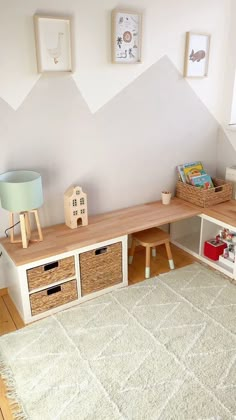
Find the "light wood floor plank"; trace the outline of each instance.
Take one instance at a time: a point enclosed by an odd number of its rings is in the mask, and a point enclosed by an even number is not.
[[[7,288],[4,288],[0,289],[0,296],[2,296],[7,295],[8,291],[8,289]]]
[[[11,317],[10,313],[7,308],[4,302],[3,297],[0,297],[0,335],[2,335],[12,331],[16,331],[16,327]]]
[[[4,297],[3,295],[3,300],[8,310],[15,325],[16,329],[19,329],[24,327],[25,325],[18,312],[14,304],[9,295],[5,295]]]
[[[145,248],[138,246],[136,248],[133,260],[133,263],[129,265],[128,270],[129,285],[139,282],[144,280],[145,270]],[[166,253],[165,247],[166,246],[162,245],[157,247],[157,257],[151,257],[151,277],[153,277],[170,271],[169,265]],[[188,265],[197,260],[194,257],[172,244],[171,245],[171,249],[172,251],[175,268],[180,268]]]
[[[2,419],[7,420],[13,420],[13,417],[12,412],[10,408],[9,402],[5,394],[6,394],[6,389],[5,385],[3,381],[0,376],[0,412],[2,415]],[[1,415],[0,418],[1,420]]]

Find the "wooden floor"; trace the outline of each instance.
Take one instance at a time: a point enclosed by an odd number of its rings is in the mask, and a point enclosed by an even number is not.
[[[2,335],[16,330],[22,328],[24,324],[19,315],[15,307],[7,293],[7,289],[2,289],[0,292],[0,335]],[[145,256],[145,249],[142,247],[137,247],[134,256],[132,265],[129,265],[129,272],[128,276],[130,285],[144,280]],[[161,245],[158,248],[158,252],[157,256],[151,258],[151,277],[170,271],[168,261],[166,255],[165,247]],[[0,420],[10,420],[14,419],[11,413],[10,406],[5,394],[6,392],[5,386],[0,376]],[[193,257],[171,244],[175,268],[180,268],[190,264],[196,260]]]
[[[144,280],[145,262],[145,247],[136,247],[133,262],[129,267],[128,275],[129,281],[129,285],[139,282]],[[157,257],[151,257],[151,277],[170,271],[169,265],[164,244],[157,247]],[[175,268],[180,268],[188,265],[197,260],[194,257],[187,253],[183,251],[179,248],[171,244],[171,249],[172,251]]]

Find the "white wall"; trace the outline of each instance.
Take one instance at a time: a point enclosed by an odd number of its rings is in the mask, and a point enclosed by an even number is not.
[[[236,150],[235,150],[230,142],[227,137],[224,130],[220,127],[218,134],[217,147],[217,177],[222,178],[220,179],[225,179],[226,169],[226,167],[228,167],[232,166],[236,164]]]
[[[224,135],[221,133],[219,137],[219,144],[221,144],[223,137],[225,143],[229,142],[235,151],[236,149],[236,50],[235,46],[236,32],[236,4],[235,0],[231,0],[231,9],[229,27],[229,32],[228,41],[226,45],[226,58],[224,75],[223,80],[223,86],[221,102],[221,114],[220,121]],[[224,166],[229,165],[229,162],[224,160],[223,162]],[[234,165],[236,164],[236,160],[234,158]],[[233,124],[232,126],[228,125],[231,123]],[[219,157],[220,155],[220,149],[219,151]],[[230,160],[232,161],[232,157]]]
[[[188,81],[196,93],[216,118],[220,120],[223,75],[226,56],[226,42],[229,28],[230,0],[131,0],[122,4],[114,0],[20,0],[0,0],[0,46],[1,54],[0,77],[0,97],[15,109],[19,107],[40,76],[36,72],[33,24],[32,16],[36,13],[40,13],[72,15],[74,19],[74,29],[76,64],[76,71],[74,75],[74,80],[92,112],[97,110],[139,75],[164,55],[168,56],[182,74],[184,58],[185,31],[199,31],[211,34],[211,44],[209,70],[209,77],[201,80],[195,79]],[[144,12],[143,39],[143,63],[136,65],[115,65],[110,63],[110,11],[117,6],[137,9]]]

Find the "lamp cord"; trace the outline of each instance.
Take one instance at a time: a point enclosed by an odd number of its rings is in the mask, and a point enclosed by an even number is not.
[[[5,232],[6,237],[8,237],[7,231],[13,228],[21,222],[19,221],[17,222],[13,225],[6,229]]]

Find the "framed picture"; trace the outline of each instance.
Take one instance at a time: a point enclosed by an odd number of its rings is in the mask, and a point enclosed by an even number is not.
[[[119,10],[116,9],[112,11],[112,62],[117,63],[132,64],[141,62],[141,36],[142,16],[140,13],[131,11]]]
[[[40,72],[68,72],[72,71],[71,37],[71,22],[70,18],[54,17],[34,15],[36,48],[38,71]]]
[[[184,70],[184,77],[206,77],[208,73],[209,52],[210,44],[210,35],[206,34],[187,32],[186,35],[185,61]]]

